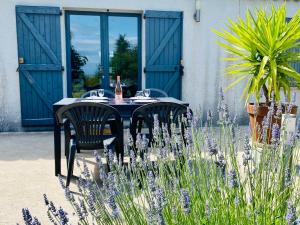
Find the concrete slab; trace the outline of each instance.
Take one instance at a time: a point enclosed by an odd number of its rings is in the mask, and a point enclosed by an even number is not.
[[[29,208],[33,216],[37,216],[42,224],[50,224],[47,218],[46,211],[46,207],[43,202],[43,194],[46,193],[50,200],[54,201],[59,206],[61,206],[70,213],[73,213],[70,205],[65,199],[64,194],[58,182],[58,178],[54,176],[53,135],[52,131],[42,133],[10,133],[0,134],[0,218],[0,225],[7,225],[19,223],[23,225],[21,210],[24,207]],[[93,152],[85,153],[82,154],[89,159],[88,162],[90,167],[93,168]],[[66,162],[63,154],[62,159],[62,174],[66,175]],[[78,170],[73,172],[78,175]],[[71,188],[76,189],[73,184]],[[76,224],[74,221],[72,224]]]

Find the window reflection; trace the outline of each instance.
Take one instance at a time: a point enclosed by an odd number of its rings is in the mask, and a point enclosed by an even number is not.
[[[98,88],[100,88],[102,76],[101,56],[100,39],[100,16],[78,15],[71,15],[70,18],[71,46],[72,87],[72,97],[79,97],[87,91]]]
[[[122,83],[123,89],[123,96],[127,97],[134,96],[137,90],[138,86],[137,81],[138,83],[138,21],[137,17],[113,16],[109,16],[109,41],[110,63],[109,67],[110,83],[112,89],[115,85],[117,75],[120,75]]]

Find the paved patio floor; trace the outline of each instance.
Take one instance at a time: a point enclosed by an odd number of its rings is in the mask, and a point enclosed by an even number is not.
[[[54,176],[53,143],[53,132],[46,132],[44,133],[4,133],[0,134],[0,221],[0,225],[12,225],[18,223],[23,224],[21,210],[24,207],[28,208],[34,216],[38,217],[42,224],[50,224],[47,218],[46,211],[47,211],[43,201],[43,194],[46,193],[50,200],[54,201],[56,205],[62,207],[71,214],[73,212],[70,205],[65,199],[64,194],[58,182],[58,178]],[[93,168],[93,160],[92,152],[89,154],[84,154],[88,159],[89,165]],[[62,174],[66,175],[66,163],[62,155]],[[73,184],[70,189],[76,190]]]

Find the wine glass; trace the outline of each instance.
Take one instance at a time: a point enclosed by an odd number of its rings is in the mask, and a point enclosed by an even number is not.
[[[104,96],[104,89],[99,89],[98,92],[98,96],[101,98],[105,97]]]
[[[147,99],[150,95],[150,91],[151,93],[150,89],[144,89],[143,93],[146,98],[147,96]]]
[[[142,98],[144,96],[143,91],[137,91],[135,97],[140,98]]]
[[[97,96],[97,90],[93,90],[91,91],[90,92],[90,97],[92,98],[96,98]]]

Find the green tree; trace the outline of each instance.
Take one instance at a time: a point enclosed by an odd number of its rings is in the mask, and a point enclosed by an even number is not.
[[[113,57],[111,58],[110,65],[112,69],[112,71],[115,75],[113,78],[114,80],[117,74],[118,75],[120,75],[122,80],[126,80],[127,84],[134,83],[136,82],[137,72],[138,74],[137,53],[137,46],[131,46],[128,40],[126,40],[126,35],[119,35],[119,37],[116,41],[115,47],[115,51]]]
[[[84,56],[80,55],[73,45],[71,47],[71,59],[72,75],[72,79],[76,79],[83,78],[84,72],[82,69],[83,66],[87,63],[88,59],[86,56]]]

